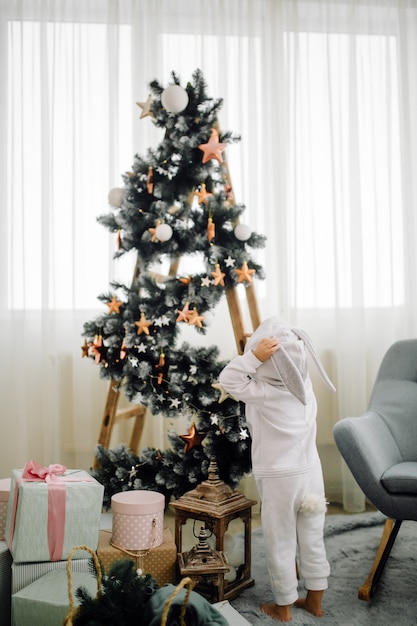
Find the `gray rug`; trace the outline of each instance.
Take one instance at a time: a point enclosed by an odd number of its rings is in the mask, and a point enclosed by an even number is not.
[[[328,515],[326,522],[325,534],[327,554],[331,567],[331,575],[329,581],[329,589],[325,592],[323,604],[324,616],[319,619],[300,609],[293,608],[291,624],[296,626],[382,626],[417,625],[417,522],[403,522],[374,597],[368,602],[358,599],[358,588],[365,582],[373,562],[382,532],[385,519],[380,513],[366,513],[353,515]],[[265,561],[265,547],[261,528],[252,532],[252,575],[255,580],[255,586],[246,590],[235,600],[231,602],[232,606],[247,619],[252,626],[264,625],[277,626],[279,622],[263,614],[259,609],[259,605],[264,602],[273,602]],[[306,595],[300,586],[300,596]]]

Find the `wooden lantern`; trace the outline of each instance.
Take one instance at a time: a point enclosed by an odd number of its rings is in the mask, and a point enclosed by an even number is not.
[[[231,489],[228,485],[219,479],[217,462],[212,458],[210,462],[208,473],[208,479],[200,484],[193,490],[186,493],[170,505],[175,511],[175,541],[178,553],[182,553],[182,528],[188,519],[200,520],[216,539],[215,549],[219,552],[224,553],[224,538],[231,520],[239,519],[243,522],[244,532],[244,548],[243,563],[238,567],[236,579],[229,582],[225,580],[223,597],[218,600],[230,600],[237,597],[243,590],[254,585],[255,581],[251,577],[251,517],[252,507],[258,502],[247,498],[239,492]]]
[[[201,527],[198,544],[192,548],[189,552],[179,553],[178,558],[179,567],[181,576],[191,578],[199,593],[204,596],[211,602],[221,601],[224,600],[224,574],[230,570],[229,566],[223,552],[213,550],[208,544],[207,539],[210,534],[204,527]]]

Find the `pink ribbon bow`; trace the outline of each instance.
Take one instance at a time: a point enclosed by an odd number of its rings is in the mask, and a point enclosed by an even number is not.
[[[54,464],[44,467],[32,460],[27,462],[23,470],[21,478],[16,482],[10,533],[10,547],[12,544],[18,500],[18,489],[20,481],[35,482],[42,481],[48,483],[48,544],[51,561],[55,561],[62,560],[64,541],[65,521],[66,499],[66,486],[64,481],[60,478],[65,472],[67,468],[59,464]]]

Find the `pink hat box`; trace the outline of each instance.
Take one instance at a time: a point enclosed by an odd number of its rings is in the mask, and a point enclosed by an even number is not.
[[[163,525],[165,501],[165,497],[158,492],[143,490],[134,490],[117,493],[111,497],[112,517],[112,545],[127,550],[137,551],[150,549],[161,545],[163,541]]]
[[[5,479],[0,479],[0,540],[3,541],[5,540],[5,532],[7,513],[8,503],[10,492],[11,485],[11,481],[10,477]]]

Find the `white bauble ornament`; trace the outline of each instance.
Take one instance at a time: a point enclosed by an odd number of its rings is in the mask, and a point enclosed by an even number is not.
[[[224,575],[224,579],[225,581],[230,583],[235,581],[237,576],[237,574],[236,569],[232,566],[230,566],[230,571],[225,573]]]
[[[205,312],[203,317],[204,317],[203,321],[205,326],[210,327],[214,320],[214,316],[210,311],[206,311],[208,312]]]
[[[245,241],[249,239],[252,233],[251,229],[248,225],[242,224],[238,224],[234,229],[234,234],[237,239],[241,241]]]
[[[189,97],[187,91],[179,85],[172,85],[166,88],[165,88],[161,95],[161,102],[164,108],[169,112],[174,113],[178,113],[184,110],[187,106],[189,101]]]
[[[110,205],[116,208],[120,208],[122,206],[124,191],[123,193],[123,189],[119,188],[115,188],[111,189],[108,195],[108,201]]]
[[[165,223],[158,225],[155,230],[155,234],[158,240],[162,242],[165,242],[172,238],[173,231],[170,225]]]

